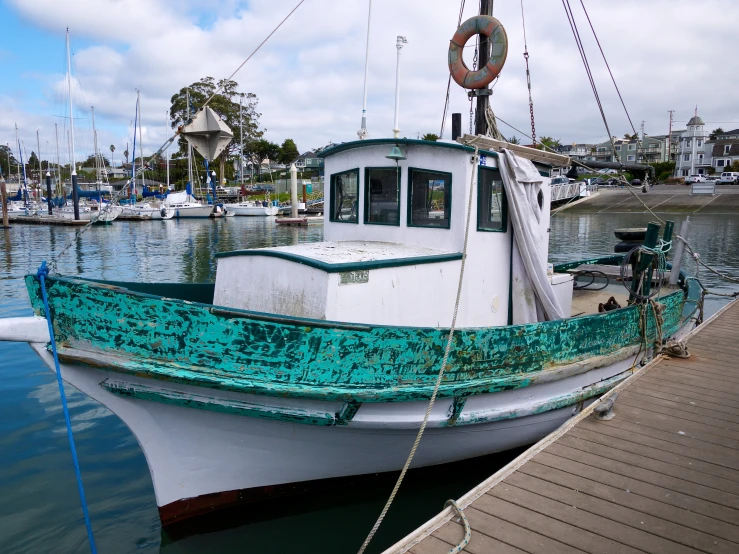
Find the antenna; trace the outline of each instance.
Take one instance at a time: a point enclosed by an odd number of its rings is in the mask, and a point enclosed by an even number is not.
[[[397,54],[396,71],[395,110],[393,134],[395,138],[399,138],[400,131],[398,119],[399,117],[399,72],[401,51],[403,47],[407,42],[406,36],[397,36],[396,43]]]
[[[366,127],[367,96],[368,63],[369,47],[370,28],[371,14],[372,0],[369,0],[366,47],[365,64],[364,80],[363,103],[361,126],[360,130],[357,133],[360,140],[363,140],[369,137]]]

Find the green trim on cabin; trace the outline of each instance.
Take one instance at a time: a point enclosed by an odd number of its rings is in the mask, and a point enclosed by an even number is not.
[[[358,167],[353,169],[344,170],[330,175],[329,185],[330,205],[329,221],[332,222],[340,223],[359,224],[360,193],[361,191],[360,176],[360,171]],[[334,190],[335,180],[335,176],[347,173],[355,173],[357,181],[356,213],[353,220],[342,220],[334,218],[335,210],[335,201],[336,195]]]
[[[318,158],[324,158],[349,150],[368,147],[385,145],[412,146],[424,146],[464,151],[470,153],[474,153],[474,147],[472,147],[452,142],[430,141],[402,138],[404,139],[386,138],[381,139],[371,139],[351,141],[332,146],[317,154]],[[480,154],[497,158],[499,154],[495,152],[483,150],[479,150]]]
[[[409,167],[407,173],[407,218],[406,227],[413,228],[444,229],[447,230],[451,228],[452,207],[453,173],[422,168]],[[414,171],[436,174],[445,176],[448,180],[448,187],[445,183],[445,212],[448,212],[447,225],[412,224],[412,180]]]
[[[379,225],[400,227],[401,199],[401,169],[397,166],[368,166],[364,168],[364,190],[363,213],[363,225]],[[370,190],[369,192],[370,183],[368,177],[371,170],[391,170],[396,173],[397,195],[396,194],[397,206],[396,214],[397,218],[397,223],[385,222],[377,222],[369,221],[370,201]]]
[[[215,288],[215,283],[187,283],[155,282],[151,283],[137,282],[106,281],[93,279],[88,280],[110,287],[117,287],[135,292],[139,292],[151,295],[188,301],[205,304],[212,304],[214,298]]]
[[[61,359],[151,379],[243,393],[348,402],[393,402],[427,400],[433,391],[449,330],[445,328],[430,328],[351,324],[278,316],[171,299],[129,291],[83,279],[48,276],[47,285],[50,313]],[[439,398],[461,397],[531,386],[558,370],[569,372],[587,371],[581,362],[594,361],[605,365],[637,351],[645,336],[650,343],[657,333],[652,310],[646,310],[646,332],[641,327],[643,306],[631,306],[599,314],[524,325],[456,329],[447,369],[439,389]],[[659,299],[665,305],[663,331],[667,339],[687,321],[681,317],[686,297],[681,289]],[[28,275],[25,282],[36,314],[45,316],[39,283],[34,275]]]
[[[501,184],[501,195],[502,199],[501,212],[501,224],[499,229],[481,228],[481,208],[482,204],[481,200],[483,194],[480,177],[484,171],[496,172],[501,178],[499,169],[480,165],[478,165],[477,185],[477,232],[485,232],[506,233],[508,229],[508,213],[507,195],[503,186]]]
[[[390,268],[462,260],[463,253],[453,253],[414,257],[410,257],[341,263],[329,263],[284,251],[263,249],[246,250],[217,253],[216,258],[247,256],[261,256],[274,257],[309,266],[329,273],[333,273]]]

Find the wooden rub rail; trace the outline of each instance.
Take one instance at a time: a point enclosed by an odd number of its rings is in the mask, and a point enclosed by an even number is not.
[[[739,358],[739,299],[724,308],[689,335],[690,359],[660,358],[641,369],[617,388],[613,420],[598,420],[593,413],[594,404],[457,501],[472,527],[472,537],[464,553],[555,553],[574,552],[599,553],[739,553]],[[385,553],[439,554],[448,552],[461,541],[464,531],[456,514],[447,509],[389,549]]]

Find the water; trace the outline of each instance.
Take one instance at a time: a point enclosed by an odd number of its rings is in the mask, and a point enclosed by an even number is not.
[[[171,536],[161,531],[149,471],[134,437],[115,415],[69,386],[67,393],[88,501],[99,550],[104,553],[161,552],[179,554],[199,552],[340,553],[356,551],[380,511],[394,482],[390,479],[308,497],[261,504],[189,528],[181,535]],[[0,343],[0,497],[0,552],[88,552],[87,544],[55,378],[26,344]],[[116,222],[113,226],[92,228],[58,263],[59,273],[115,280],[200,282],[215,279],[214,252],[322,240],[322,227],[278,228],[272,221],[239,217],[216,221]],[[517,451],[427,472],[411,473],[369,550],[378,553],[438,512],[447,498],[457,498],[516,456]],[[67,244],[76,231],[70,228],[15,225],[10,231],[0,231],[0,317],[31,315],[22,277]],[[562,214],[551,220],[551,259],[556,262],[593,257],[611,252],[614,242],[612,228],[644,226],[649,219],[640,214]],[[739,216],[692,216],[691,241],[708,264],[735,275],[739,274]],[[706,286],[721,293],[736,290],[703,271],[700,276]],[[705,312],[713,313],[728,299],[708,296]]]

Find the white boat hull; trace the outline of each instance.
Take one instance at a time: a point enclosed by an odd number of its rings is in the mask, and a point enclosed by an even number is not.
[[[177,205],[169,207],[175,211],[174,217],[179,219],[192,218],[209,218],[211,215],[213,210],[212,206],[207,205],[199,206],[175,206]]]
[[[275,206],[262,206],[254,204],[249,204],[241,203],[239,204],[226,204],[225,207],[228,212],[233,213],[238,216],[249,216],[260,217],[273,216],[277,215],[279,208]]]
[[[85,365],[61,364],[64,381],[105,405],[125,422],[136,437],[147,459],[162,520],[165,525],[220,507],[240,503],[246,498],[253,499],[283,485],[399,470],[404,464],[424,415],[427,402],[364,404],[348,425],[321,426],[259,418],[113,394],[101,386],[103,382],[122,383],[134,387],[156,387],[182,395],[203,398],[218,405],[232,403],[264,403],[308,410],[338,412],[344,403],[297,399],[266,397],[200,388],[121,374]],[[523,388],[469,397],[460,418],[468,423],[457,427],[445,425],[452,401],[446,397],[437,401],[412,467],[435,465],[498,452],[533,443],[545,436],[581,409],[584,402],[572,394],[608,380],[610,387],[628,376],[635,357],[632,351],[628,356],[608,365]],[[41,342],[32,345],[47,365],[53,369],[53,358]],[[471,423],[470,418],[482,413],[498,414],[484,423]],[[556,404],[551,401],[572,396],[573,401]],[[552,409],[539,409],[551,403]]]

